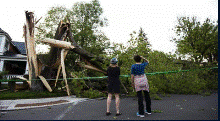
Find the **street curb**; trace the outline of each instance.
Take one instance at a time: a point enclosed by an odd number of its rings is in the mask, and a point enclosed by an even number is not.
[[[66,104],[73,103],[75,102],[63,102],[65,103],[61,103],[49,105],[33,106],[22,107],[16,108],[14,105],[13,107],[15,108],[9,108],[13,106],[11,106],[10,105],[7,109],[3,109],[0,111],[8,111],[19,110],[23,110],[33,108],[37,108],[48,107],[52,106]]]
[[[36,105],[41,103],[32,103],[34,102],[30,103],[32,102],[25,103],[19,102],[21,103],[14,103],[17,101],[13,101],[9,102],[9,104],[4,105],[4,104],[2,105],[1,103],[0,107],[0,111],[6,111],[21,110],[33,108],[38,108],[47,107],[59,105],[74,103],[74,105],[80,102],[86,101],[90,99],[84,98],[78,98],[72,97],[74,98],[70,97],[65,98],[67,99],[62,99],[66,97],[62,97],[54,99],[50,99],[54,101],[48,101],[50,102],[43,100],[46,98],[42,99],[38,99],[39,102],[39,100],[41,101],[46,104],[35,106],[29,106],[19,107],[15,107],[16,105],[21,104],[21,105],[24,104],[24,105],[27,104],[31,104],[29,105],[33,104],[33,105],[35,104]],[[60,100],[65,101],[67,102],[63,102],[54,104],[51,102],[55,102]]]

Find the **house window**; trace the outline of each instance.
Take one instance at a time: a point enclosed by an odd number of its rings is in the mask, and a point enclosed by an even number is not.
[[[10,61],[8,60],[3,62],[6,62],[4,63],[4,67],[5,71],[8,71],[8,75],[9,74],[12,75],[10,74],[17,75],[23,75],[25,73],[26,67],[26,61]]]

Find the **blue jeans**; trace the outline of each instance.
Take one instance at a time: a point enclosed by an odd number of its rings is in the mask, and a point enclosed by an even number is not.
[[[143,100],[142,89],[141,91],[137,91],[138,102],[139,112],[140,115],[144,115],[144,109]],[[150,96],[148,91],[144,91],[143,90],[146,104],[146,109],[148,113],[151,113],[151,101]]]

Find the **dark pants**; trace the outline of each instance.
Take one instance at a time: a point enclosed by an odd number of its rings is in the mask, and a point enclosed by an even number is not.
[[[138,101],[139,109],[139,113],[140,115],[144,115],[144,111],[143,98],[142,91],[138,91],[137,93]],[[144,91],[143,90],[146,104],[146,109],[148,113],[151,113],[151,101],[150,96],[148,91]]]

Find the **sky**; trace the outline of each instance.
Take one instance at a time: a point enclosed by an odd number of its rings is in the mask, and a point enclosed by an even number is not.
[[[130,38],[130,34],[134,31],[138,32],[141,26],[147,35],[148,40],[152,46],[153,51],[154,50],[162,51],[166,53],[172,52],[172,54],[176,52],[176,47],[175,43],[171,42],[172,38],[176,37],[175,31],[173,30],[177,24],[177,17],[191,17],[196,16],[198,21],[203,22],[207,17],[213,21],[218,21],[218,0],[153,0],[99,0],[102,8],[103,8],[103,16],[108,19],[108,26],[103,28],[102,30],[112,43],[121,43],[126,44]],[[67,8],[71,8],[74,3],[82,1],[89,2],[92,0],[55,0],[51,1],[41,0],[34,1],[26,0],[7,0],[1,3],[0,10],[0,28],[7,32],[11,37],[13,41],[17,41],[24,42],[23,33],[23,26],[25,23],[25,11],[30,11],[34,12],[36,18],[45,17],[48,10],[52,7],[60,6],[64,6]],[[42,50],[38,46],[37,51]],[[43,23],[43,20],[39,21]]]

